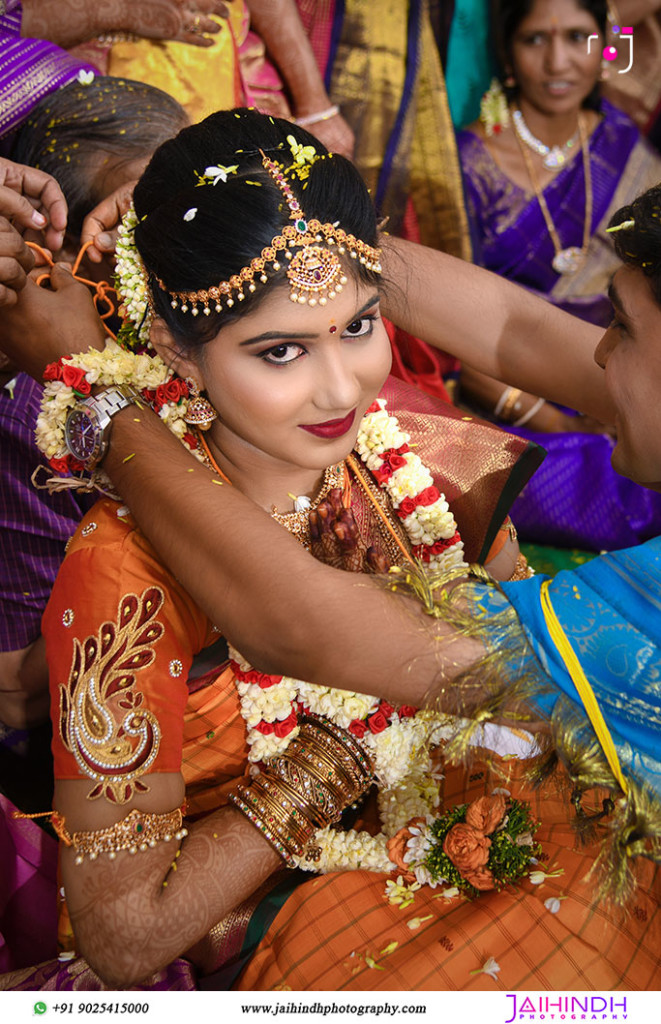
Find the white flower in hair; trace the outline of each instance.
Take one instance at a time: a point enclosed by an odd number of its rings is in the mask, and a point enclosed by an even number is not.
[[[209,180],[214,187],[219,181],[226,182],[229,175],[235,173],[238,169],[238,165],[224,166],[222,165],[212,166],[205,168],[204,174],[200,176],[199,184],[206,184]]]

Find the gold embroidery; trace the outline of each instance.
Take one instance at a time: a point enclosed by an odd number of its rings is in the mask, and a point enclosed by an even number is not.
[[[87,797],[94,800],[102,795],[112,802],[125,803],[137,792],[146,792],[149,787],[139,780],[153,764],[160,746],[161,730],[155,715],[143,705],[143,694],[135,688],[135,673],[151,665],[155,658],[153,646],[164,634],[164,626],[155,619],[164,601],[163,590],[151,586],[139,597],[133,594],[125,595],[119,604],[117,622],[103,622],[98,635],[74,641],[74,653],[68,685],[60,685],[60,734],[65,747],[73,754],[81,771],[97,783]]]

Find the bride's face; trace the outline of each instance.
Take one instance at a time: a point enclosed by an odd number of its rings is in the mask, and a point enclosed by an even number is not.
[[[391,366],[391,348],[379,311],[378,290],[351,277],[339,295],[323,307],[291,302],[288,287],[274,287],[256,310],[221,330],[214,340],[195,353],[194,374],[220,415],[212,431],[213,441],[228,458],[238,464],[247,457],[253,466],[255,454],[275,466],[320,471],[345,457],[353,448],[362,416],[378,394]]]

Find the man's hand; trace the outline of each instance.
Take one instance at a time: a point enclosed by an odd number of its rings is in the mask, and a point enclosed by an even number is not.
[[[34,258],[32,253],[16,230],[5,217],[0,217],[0,307],[7,307],[13,305],[17,302],[18,294],[27,284],[27,276],[34,264]],[[0,188],[0,204],[2,201],[2,192]]]
[[[122,218],[130,207],[135,181],[122,185],[95,207],[86,217],[83,223],[81,235],[81,246],[88,242],[93,242],[86,254],[92,262],[100,263],[106,254],[114,254],[118,228]]]
[[[37,169],[19,164],[4,158],[0,158],[0,214],[12,222],[14,226],[24,230],[29,229],[43,231],[47,248],[57,252],[62,246],[67,220],[67,205],[59,185],[51,176]]]
[[[30,278],[15,296],[15,302],[4,308],[0,326],[0,346],[13,365],[40,380],[47,364],[73,352],[85,351],[91,346],[102,349],[105,343],[105,333],[88,288],[73,278],[69,268],[57,264],[50,273],[50,289],[39,287]]]

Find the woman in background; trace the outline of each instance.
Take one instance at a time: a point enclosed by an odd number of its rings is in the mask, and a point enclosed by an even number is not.
[[[598,96],[606,22],[606,0],[500,0],[493,22],[498,27],[502,85],[496,84],[483,103],[483,118],[457,136],[477,263],[524,286],[583,319],[604,326],[610,317],[608,283],[618,263],[606,232],[612,212],[661,179],[661,159],[642,139],[632,120]],[[461,386],[467,399],[526,437],[543,445],[549,453],[545,465],[512,510],[523,539],[564,547],[609,550],[649,538],[661,529],[661,505],[658,498],[617,477],[609,467],[613,443],[603,426],[464,367]]]

